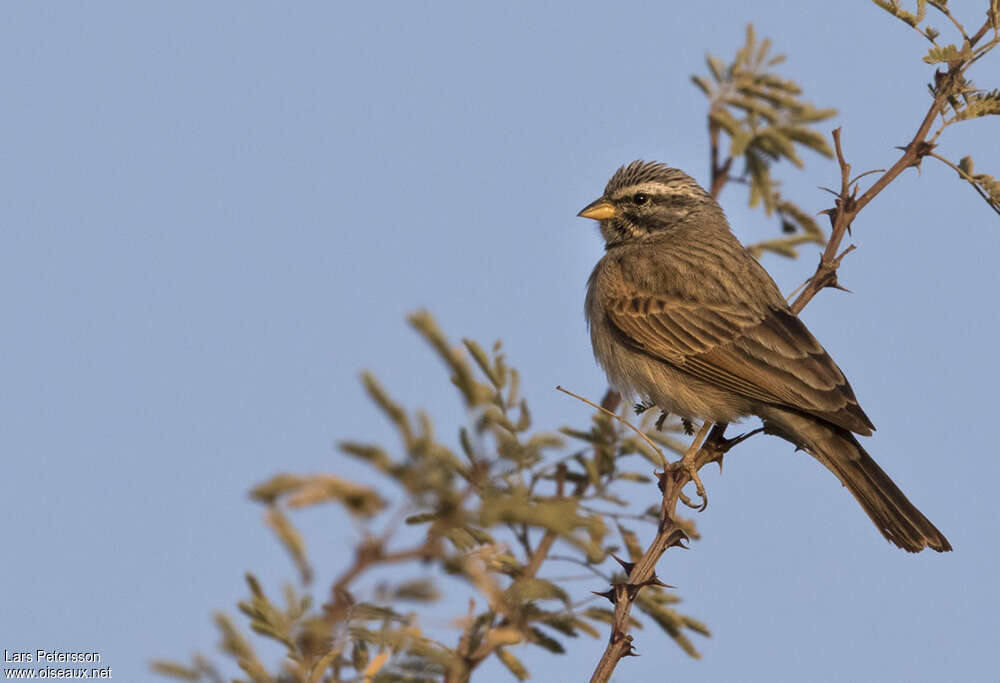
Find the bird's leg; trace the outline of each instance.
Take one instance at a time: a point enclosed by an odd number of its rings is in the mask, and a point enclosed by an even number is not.
[[[670,466],[675,469],[681,469],[687,473],[691,481],[695,482],[697,495],[702,499],[700,512],[707,508],[707,494],[698,474],[696,463],[697,455],[700,450],[702,442],[712,425],[711,422],[706,421],[701,427],[697,433],[689,448],[680,460]],[[695,507],[695,506],[682,496],[682,500],[690,507]]]
[[[695,431],[693,426],[693,422],[687,418],[683,418],[681,420],[684,432],[686,435],[690,436],[694,435]]]
[[[662,431],[665,420],[669,417],[669,412],[660,410],[662,411],[654,424],[657,431]]]

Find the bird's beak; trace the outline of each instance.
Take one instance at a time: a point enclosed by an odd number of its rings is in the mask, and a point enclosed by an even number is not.
[[[601,198],[591,203],[578,213],[578,216],[593,219],[600,221],[612,218],[617,215],[618,212],[616,207],[605,199]]]

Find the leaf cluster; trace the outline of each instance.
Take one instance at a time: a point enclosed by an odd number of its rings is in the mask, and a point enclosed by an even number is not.
[[[976,87],[968,77],[966,71],[1000,44],[1000,0],[989,0],[986,22],[976,35],[971,35],[949,9],[946,0],[917,0],[915,13],[904,9],[899,0],[872,0],[875,4],[901,20],[931,42],[932,46],[923,58],[924,63],[941,67],[935,72],[933,82],[927,85],[931,96],[942,103],[935,119],[939,125],[929,140],[928,154],[954,169],[963,180],[967,181],[995,212],[1000,213],[1000,195],[996,181],[990,175],[973,173],[971,156],[964,157],[956,164],[932,150],[945,130],[954,124],[984,117],[1000,115],[1000,88],[985,90]],[[949,44],[943,44],[937,40],[943,33],[927,23],[927,7],[932,8],[951,23],[960,40]],[[990,39],[982,40],[991,33]]]
[[[520,394],[518,371],[508,365],[499,342],[488,351],[470,339],[455,346],[427,312],[410,315],[410,324],[438,355],[469,416],[451,443],[439,440],[429,415],[403,407],[370,372],[361,381],[372,404],[384,415],[398,437],[398,446],[343,440],[338,451],[371,466],[378,488],[330,474],[279,474],[253,488],[250,496],[265,508],[265,520],[298,569],[300,589],[285,585],[282,601],[270,598],[252,575],[246,575],[250,596],[237,606],[254,634],[282,645],[286,654],[277,671],[269,670],[234,620],[220,613],[215,619],[222,638],[220,648],[246,675],[241,681],[313,683],[340,681],[463,681],[485,660],[494,656],[519,681],[530,673],[515,651],[528,644],[555,654],[566,653],[568,638],[605,636],[612,612],[593,604],[594,596],[575,603],[553,564],[584,569],[578,580],[608,582],[614,578],[601,568],[610,553],[642,554],[636,524],[655,528],[658,493],[649,476],[629,465],[662,466],[662,456],[607,415],[597,413],[587,428],[536,431],[527,402]],[[365,528],[351,562],[331,584],[326,601],[316,601],[309,591],[313,575],[303,535],[294,527],[293,511],[329,502]],[[642,613],[691,656],[699,656],[689,634],[709,635],[703,623],[676,610],[680,597],[659,587],[648,588],[638,605]],[[453,629],[426,630],[425,622],[434,623],[434,604],[442,595],[459,591],[469,596],[469,612]],[[157,672],[185,680],[214,681],[218,670],[199,655],[189,665],[165,660],[154,664]],[[649,435],[672,450],[684,450],[674,433],[682,427],[673,420]],[[644,484],[649,510],[630,508],[628,488]],[[374,569],[395,566],[391,581],[364,580]],[[400,492],[391,506],[384,496],[392,487]],[[401,571],[403,563],[411,565],[416,576]],[[406,520],[401,529],[392,520]]]
[[[815,126],[835,115],[835,109],[817,107],[802,97],[802,88],[794,81],[783,77],[773,70],[786,60],[784,55],[772,55],[770,39],[758,40],[752,25],[747,25],[745,42],[729,64],[710,54],[706,58],[709,76],[694,75],[691,80],[709,99],[709,128],[712,146],[712,193],[716,197],[727,181],[737,180],[748,186],[750,208],[762,205],[767,215],[777,215],[784,236],[752,246],[750,250],[758,256],[767,251],[794,258],[800,245],[810,243],[823,244],[825,238],[815,219],[781,194],[780,183],[773,175],[774,165],[784,160],[801,169],[804,165],[799,150],[807,149],[826,157],[832,157],[832,151],[823,134],[816,130]],[[731,168],[735,160],[742,160],[743,172],[734,178]],[[728,146],[723,146],[722,135],[728,137]]]

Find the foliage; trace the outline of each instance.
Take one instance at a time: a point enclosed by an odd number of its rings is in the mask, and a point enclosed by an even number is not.
[[[462,680],[486,658],[494,656],[519,680],[528,674],[514,651],[528,644],[563,654],[567,637],[599,638],[611,615],[592,594],[571,595],[562,581],[554,580],[552,563],[584,567],[592,579],[603,583],[616,578],[599,568],[612,552],[634,557],[640,546],[636,524],[656,525],[656,508],[640,515],[625,514],[624,486],[652,480],[643,473],[663,462],[650,447],[605,414],[597,414],[588,429],[563,428],[560,433],[534,430],[527,401],[520,396],[518,371],[509,366],[498,342],[489,353],[471,339],[456,348],[428,313],[410,315],[410,323],[443,360],[470,419],[450,445],[438,439],[428,414],[405,410],[370,373],[361,378],[368,396],[394,427],[401,443],[396,450],[377,443],[340,442],[340,452],[366,463],[400,492],[391,504],[373,488],[329,474],[278,474],[251,490],[251,498],[265,506],[265,520],[299,569],[299,586],[286,585],[280,600],[268,596],[254,576],[246,576],[250,596],[238,605],[253,632],[281,644],[286,654],[279,673],[269,673],[248,639],[227,616],[216,615],[224,652],[237,662],[249,681],[387,681]],[[296,529],[288,511],[327,503],[337,504],[366,530],[352,562],[320,605],[308,591],[312,575],[303,537]],[[651,587],[639,607],[650,623],[662,629],[690,656],[699,656],[690,634],[709,635],[704,624],[677,610],[678,596],[662,587]],[[443,590],[436,574],[460,581],[470,596],[470,608],[455,636],[424,631]],[[200,657],[191,664],[156,662],[157,671],[186,680],[215,680],[215,671]],[[404,563],[416,565],[415,577],[394,570],[396,581],[384,582],[375,590],[359,581],[370,569]],[[651,435],[667,447],[682,447],[670,434],[683,428],[673,421]],[[393,520],[404,518],[406,531],[397,531]],[[416,543],[398,549],[399,537]],[[425,609],[401,610],[401,604]]]
[[[279,646],[285,655],[275,671],[268,667],[251,638],[227,614],[216,614],[220,651],[244,672],[239,681],[296,683],[466,681],[482,663],[493,657],[519,681],[530,675],[517,653],[529,645],[562,655],[570,638],[611,636],[592,680],[608,681],[620,659],[632,653],[630,630],[655,625],[692,658],[699,656],[692,637],[710,635],[706,625],[678,610],[679,596],[656,577],[655,566],[665,550],[698,535],[693,523],[674,513],[688,475],[665,463],[660,447],[683,454],[682,424],[645,414],[640,424],[645,440],[607,412],[597,412],[587,427],[538,432],[521,391],[518,372],[508,365],[498,341],[489,352],[470,339],[454,346],[427,313],[416,313],[408,320],[444,363],[466,411],[467,422],[449,442],[438,439],[428,413],[406,409],[368,372],[361,376],[366,393],[398,435],[398,446],[344,440],[339,452],[371,467],[377,487],[329,474],[279,474],[253,488],[251,498],[265,508],[264,520],[298,568],[298,583],[285,585],[279,598],[271,596],[251,573],[246,576],[248,596],[237,605],[252,632]],[[748,187],[750,205],[780,218],[782,236],[750,247],[756,255],[769,251],[794,258],[803,243],[824,245],[819,265],[791,307],[797,313],[824,287],[836,287],[841,244],[858,213],[903,172],[930,157],[947,164],[1000,214],[1000,181],[975,169],[969,155],[954,163],[935,151],[942,133],[951,125],[1000,113],[1000,91],[977,89],[966,72],[1000,42],[1000,0],[988,0],[986,22],[970,34],[941,0],[918,0],[912,11],[897,0],[873,0],[933,44],[922,60],[935,67],[929,109],[892,167],[853,176],[836,129],[833,150],[814,126],[835,114],[804,101],[798,84],[773,72],[784,60],[748,26],[745,42],[730,64],[708,55],[709,77],[692,77],[707,97],[713,197],[734,181]],[[293,511],[332,503],[363,531],[342,574],[316,593],[305,539],[295,526]],[[838,159],[841,185],[827,214],[832,228],[828,238],[809,212],[782,196],[774,170],[782,160],[802,168],[801,148]],[[154,671],[182,681],[227,681],[211,659],[197,654],[190,663],[156,661]],[[464,590],[468,611],[443,629],[435,601]],[[559,573],[568,565],[610,589],[596,594],[574,589]],[[951,24],[958,37],[953,43],[938,43],[943,32],[928,24],[929,7]],[[742,439],[715,440],[725,448],[712,453],[706,445],[696,452],[698,466],[717,460]],[[610,391],[602,407],[616,411],[619,399]],[[610,557],[624,570],[613,574],[602,567]],[[641,500],[650,507],[635,512],[628,500]],[[879,173],[863,191],[861,179]],[[734,162],[742,161],[743,171],[733,174]]]
[[[825,236],[814,218],[795,203],[782,196],[779,182],[773,175],[774,165],[784,159],[800,169],[804,166],[798,148],[805,148],[826,157],[833,155],[824,135],[815,129],[815,125],[835,115],[835,109],[817,107],[801,98],[802,90],[794,81],[780,76],[772,70],[786,60],[784,55],[771,55],[771,40],[758,40],[752,25],[747,25],[745,42],[729,65],[711,54],[706,57],[710,78],[698,75],[692,76],[692,81],[709,99],[709,126],[712,160],[711,194],[718,196],[723,186],[732,179],[748,186],[750,208],[762,205],[767,215],[777,215],[783,236],[748,247],[756,257],[767,251],[793,258],[798,255],[797,247],[806,243],[824,244]],[[735,159],[743,159],[743,172],[734,178],[731,169]],[[720,135],[729,137],[728,147],[724,152]]]
[[[933,82],[927,86],[933,97],[942,99],[942,105],[936,113],[934,122],[939,126],[928,139],[932,150],[943,133],[950,125],[980,117],[1000,115],[1000,89],[984,90],[977,88],[967,76],[967,70],[1000,44],[1000,0],[989,0],[986,13],[986,22],[974,35],[970,35],[949,9],[946,0],[918,0],[915,13],[904,9],[899,0],[873,0],[874,3],[911,27],[933,45],[922,59],[928,64],[943,67],[935,72]],[[1000,214],[1000,184],[988,174],[972,174],[972,157],[965,156],[957,164],[938,154],[928,151],[928,155],[955,169],[960,178],[968,182],[993,210]],[[941,44],[938,40],[942,33],[927,22],[928,6],[936,10],[941,16],[952,24],[960,39],[948,44]]]

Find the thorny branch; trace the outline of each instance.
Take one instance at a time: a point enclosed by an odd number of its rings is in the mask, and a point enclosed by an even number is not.
[[[655,567],[664,552],[671,547],[683,547],[688,535],[680,526],[676,513],[677,504],[681,497],[683,488],[692,481],[689,471],[675,463],[658,474],[659,486],[663,494],[660,520],[656,537],[638,561],[634,563],[618,560],[626,571],[627,577],[625,583],[613,584],[608,592],[601,594],[614,604],[614,619],[611,636],[599,663],[591,679],[591,683],[603,683],[609,680],[618,662],[623,657],[634,655],[631,636],[628,632],[630,613],[636,597],[643,587],[651,585],[664,585],[656,575]],[[759,430],[728,440],[723,437],[726,425],[722,424],[713,426],[705,442],[697,452],[695,465],[698,470],[710,462],[717,462],[721,468],[723,456],[734,446]]]
[[[925,156],[939,158],[958,170],[954,165],[933,153],[934,143],[927,141],[934,123],[942,113],[947,102],[964,84],[963,73],[976,58],[952,61],[944,73],[938,72],[933,102],[899,159],[859,196],[859,180],[870,172],[851,178],[851,167],[844,155],[839,127],[832,132],[841,178],[841,185],[833,207],[823,212],[829,217],[832,230],[814,274],[800,288],[801,292],[790,307],[795,314],[801,312],[817,293],[827,287],[842,289],[837,280],[837,271],[843,258],[854,249],[853,244],[840,252],[840,247],[858,213],[909,167],[918,167]],[[687,471],[675,463],[658,476],[663,498],[658,533],[639,561],[633,564],[619,560],[628,575],[625,582],[612,585],[610,590],[601,594],[614,604],[614,620],[609,641],[591,679],[591,683],[606,683],[623,657],[635,655],[628,626],[631,608],[640,590],[647,585],[662,585],[655,573],[656,564],[668,548],[682,545],[687,536],[676,522],[676,505],[683,495],[682,488],[692,480]],[[734,439],[724,439],[726,424],[716,424],[697,453],[696,464],[697,470],[712,461],[721,464],[723,455],[738,443],[761,430],[755,430]],[[720,163],[719,127],[710,123],[711,184],[710,193],[716,199],[729,180],[731,157]],[[990,18],[968,41],[973,48],[993,26]],[[610,390],[602,403],[613,409],[620,397]]]
[[[791,305],[791,310],[798,315],[818,292],[827,287],[838,288],[837,273],[841,260],[851,249],[837,254],[841,244],[853,221],[862,209],[908,168],[919,167],[924,157],[933,155],[934,144],[928,141],[933,124],[941,114],[948,100],[963,84],[963,74],[972,60],[958,60],[950,64],[946,72],[937,74],[935,96],[923,119],[909,143],[902,149],[903,153],[896,162],[886,171],[859,197],[859,186],[856,179],[853,183],[850,179],[851,166],[846,162],[841,143],[841,129],[837,128],[833,133],[838,163],[841,170],[842,185],[833,207],[823,212],[829,217],[832,231],[815,273],[807,281],[802,291]],[[984,36],[990,27],[990,21],[986,21],[969,42],[972,47]]]

